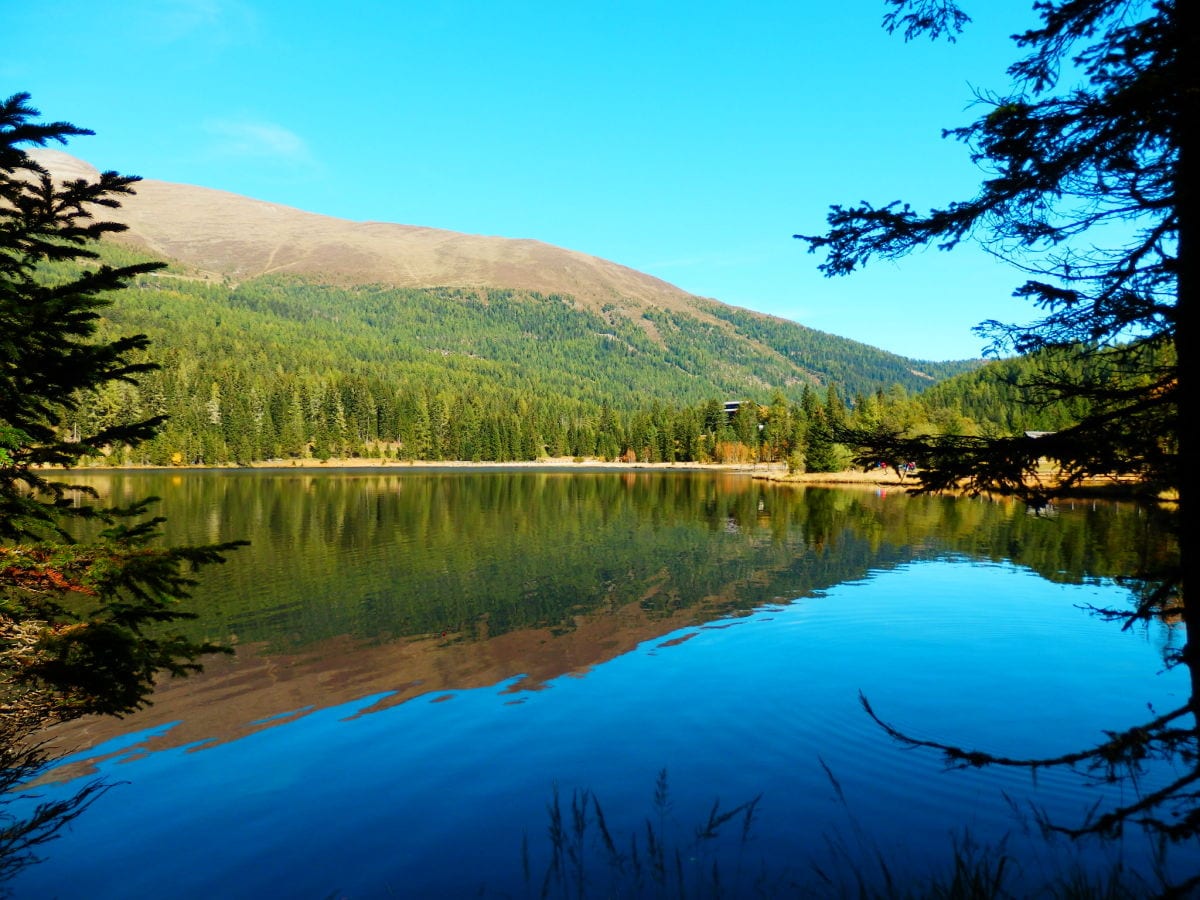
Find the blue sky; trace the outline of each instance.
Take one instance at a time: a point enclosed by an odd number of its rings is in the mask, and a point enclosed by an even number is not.
[[[882,0],[735,3],[627,2],[310,2],[306,0],[41,0],[4,11],[11,39],[0,62],[0,93],[30,92],[47,119],[67,120],[98,132],[66,149],[102,168],[222,189],[333,216],[439,227],[471,233],[533,238],[610,259],[665,279],[691,292],[765,312],[923,360],[978,356],[984,343],[970,328],[983,319],[1027,320],[1035,311],[1010,295],[1021,274],[973,248],[922,252],[899,263],[877,263],[850,278],[825,279],[794,233],[819,233],[829,204],[904,199],[921,208],[969,196],[979,177],[963,146],[941,138],[941,129],[972,120],[972,89],[1004,89],[1015,49],[1007,36],[1031,23],[1030,2],[966,2],[975,21],[956,43],[906,42],[881,30]]]

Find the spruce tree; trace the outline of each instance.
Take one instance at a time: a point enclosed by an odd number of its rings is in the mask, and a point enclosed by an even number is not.
[[[1137,477],[1150,493],[1178,491],[1183,516],[1194,517],[1195,495],[1187,428],[1193,385],[1190,316],[1198,268],[1189,251],[1200,228],[1197,166],[1200,155],[1200,12],[1195,4],[1164,0],[1056,0],[1034,4],[1041,23],[1014,38],[1026,54],[1009,68],[1013,84],[1005,93],[979,93],[986,112],[971,124],[945,132],[965,144],[985,175],[975,196],[923,213],[899,202],[831,207],[827,234],[798,236],[826,258],[819,268],[829,276],[847,275],[876,258],[893,259],[931,243],[945,250],[972,239],[1009,261],[1026,276],[1014,290],[1045,312],[1038,320],[1013,325],[988,320],[979,327],[998,353],[1041,354],[1041,360],[1106,356],[1112,365],[1044,368],[1035,400],[1085,400],[1089,412],[1081,421],[1052,435],[910,441],[895,433],[856,435],[869,456],[907,456],[921,462],[923,486],[932,490],[964,485],[974,490],[1003,489],[1041,503],[1086,479],[1109,475]],[[888,0],[887,27],[910,38],[924,32],[954,35],[969,19],[952,0]],[[1036,478],[1040,459],[1056,460],[1060,477],[1051,485]],[[1105,373],[1119,366],[1126,376],[1115,381]]]
[[[999,353],[1030,354],[1045,365],[1028,395],[1032,401],[1080,402],[1081,420],[1050,434],[914,437],[885,429],[841,435],[861,448],[859,458],[916,460],[922,489],[1010,490],[1040,507],[1086,479],[1118,475],[1137,480],[1151,499],[1166,491],[1178,498],[1171,514],[1181,546],[1179,558],[1147,575],[1141,602],[1134,613],[1113,613],[1129,620],[1154,616],[1182,617],[1190,637],[1180,656],[1192,675],[1192,699],[1182,707],[1084,752],[1050,760],[1006,760],[940,745],[958,764],[1095,765],[1109,772],[1159,753],[1193,762],[1177,784],[1155,795],[1097,815],[1078,831],[1113,833],[1134,820],[1175,839],[1200,834],[1200,769],[1195,766],[1200,737],[1187,723],[1200,708],[1200,603],[1187,597],[1195,575],[1197,488],[1194,462],[1195,362],[1192,312],[1200,279],[1200,98],[1200,5],[1192,0],[1043,0],[1033,4],[1038,23],[1013,38],[1023,55],[1008,68],[1012,83],[1005,92],[977,94],[985,112],[974,122],[944,133],[965,144],[984,174],[975,196],[923,213],[898,201],[882,205],[832,206],[823,235],[796,235],[826,257],[820,267],[827,275],[847,275],[876,258],[893,259],[931,243],[945,250],[973,239],[1024,273],[1014,295],[1028,298],[1043,312],[1034,321],[1012,325],[989,320],[979,327]],[[910,39],[922,34],[954,36],[970,19],[955,0],[887,0],[886,27]],[[1043,458],[1057,463],[1058,478],[1048,481],[1038,475]],[[1184,888],[1200,886],[1200,875]]]
[[[157,263],[115,267],[96,264],[95,242],[123,227],[95,217],[131,193],[137,179],[107,171],[94,180],[56,181],[26,150],[90,133],[66,122],[43,122],[23,92],[0,102],[0,630],[0,796],[38,770],[47,759],[30,737],[48,724],[88,714],[122,714],[147,703],[157,674],[182,675],[199,669],[198,657],[219,648],[173,633],[169,623],[185,616],[177,602],[187,595],[196,566],[219,561],[232,544],[197,547],[161,547],[154,544],[160,519],[147,517],[149,500],[124,508],[107,507],[89,489],[70,484],[62,470],[86,456],[107,454],[148,439],[162,420],[155,417],[81,430],[76,413],[95,401],[99,390],[135,381],[154,366],[145,357],[146,337],[135,335],[108,341],[94,340],[97,320],[113,291],[159,267]],[[29,820],[15,821],[0,813],[0,878],[31,859],[35,847],[80,811],[97,789],[93,784],[72,800],[42,807]],[[81,274],[62,276],[64,262],[83,264]]]

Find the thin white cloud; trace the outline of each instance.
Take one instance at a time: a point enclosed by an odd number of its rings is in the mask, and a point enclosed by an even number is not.
[[[245,37],[252,29],[255,19],[253,11],[239,0],[154,0],[146,4],[138,20],[141,32],[147,38],[163,43],[199,38],[221,44]]]
[[[304,139],[288,129],[270,122],[243,120],[214,120],[206,123],[205,130],[214,138],[210,150],[216,155],[255,159],[268,159],[292,165],[307,166],[313,164],[313,157]]]

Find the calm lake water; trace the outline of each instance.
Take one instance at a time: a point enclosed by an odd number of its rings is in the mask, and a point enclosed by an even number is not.
[[[114,500],[160,495],[171,542],[249,539],[253,544],[202,576],[188,633],[235,644],[236,656],[213,659],[202,676],[163,684],[153,707],[126,719],[76,722],[57,738],[77,751],[42,794],[70,791],[97,774],[118,783],[12,884],[17,896],[78,898],[539,896],[554,857],[549,808],[557,792],[566,815],[564,847],[576,840],[569,809],[573,794],[593,793],[622,863],[613,862],[591,803],[581,839],[583,875],[565,855],[566,875],[551,894],[633,895],[639,870],[648,895],[656,895],[648,826],[693,896],[711,894],[714,862],[726,894],[826,892],[881,878],[880,858],[903,884],[946,869],[957,841],[1005,848],[1030,884],[1076,865],[1099,872],[1119,862],[1149,873],[1151,850],[1133,833],[1118,843],[1043,842],[1034,832],[1030,803],[1064,824],[1077,824],[1094,803],[1134,797],[1130,785],[1098,786],[1071,772],[945,771],[937,754],[898,747],[862,712],[860,691],[882,717],[915,736],[1017,756],[1052,755],[1085,746],[1187,700],[1187,675],[1164,667],[1164,655],[1183,635],[1162,625],[1124,632],[1079,608],[1130,605],[1130,593],[1114,581],[1160,550],[1148,518],[1129,504],[1079,503],[1036,517],[1015,503],[769,485],[738,476],[677,472],[256,472],[92,474],[83,478]],[[746,835],[744,813],[697,840],[716,802],[721,813],[760,796]],[[1194,870],[1200,853],[1176,847],[1169,865]],[[1166,767],[1148,770],[1139,787],[1148,791],[1172,774]]]

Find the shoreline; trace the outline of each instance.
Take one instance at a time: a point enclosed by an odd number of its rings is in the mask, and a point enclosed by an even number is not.
[[[509,462],[452,460],[382,460],[371,458],[332,458],[326,461],[310,458],[305,459],[257,461],[247,464],[199,465],[161,465],[45,467],[44,471],[77,472],[91,474],[110,472],[234,472],[336,471],[413,472],[440,470],[471,470],[484,471],[535,470],[551,472],[634,471],[718,472],[748,476],[755,479],[784,484],[893,486],[903,487],[913,482],[898,480],[893,472],[849,470],[839,472],[789,474],[783,462],[765,463],[629,462],[561,457]]]
[[[847,470],[832,472],[788,474],[785,463],[763,463],[627,462],[562,457],[509,462],[450,460],[382,460],[371,458],[350,458],[275,460],[257,461],[249,464],[201,465],[170,465],[45,467],[43,471],[74,472],[90,474],[126,472],[308,472],[312,471],[390,473],[446,471],[476,471],[487,472],[536,470],[550,473],[658,471],[667,472],[710,472],[744,476],[781,485],[849,487],[907,490],[918,485],[914,477],[898,478],[893,470]],[[1078,486],[1069,492],[1069,496],[1118,499],[1131,497],[1135,492],[1129,482],[1097,481]],[[962,495],[963,491],[946,491],[947,495]]]
[[[109,471],[116,472],[145,471],[161,472],[180,471],[288,471],[296,469],[313,470],[350,470],[401,471],[439,469],[480,469],[503,470],[529,469],[566,471],[609,470],[722,471],[750,474],[787,472],[783,463],[735,464],[683,462],[664,463],[607,461],[596,459],[578,460],[568,457],[502,462],[492,461],[444,460],[385,460],[356,458],[332,458],[326,461],[316,459],[266,460],[243,464],[197,465],[79,465],[68,468],[47,466],[44,470],[75,471],[93,473]]]

